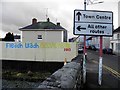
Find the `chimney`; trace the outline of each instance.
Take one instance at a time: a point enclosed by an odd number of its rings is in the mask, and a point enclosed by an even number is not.
[[[47,18],[47,22],[50,22],[50,20],[51,19]]]
[[[37,19],[35,18],[32,19],[32,24],[33,24],[37,23]]]
[[[60,22],[57,22],[57,25],[60,26]]]

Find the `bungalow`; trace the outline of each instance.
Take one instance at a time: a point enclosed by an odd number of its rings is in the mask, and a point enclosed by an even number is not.
[[[49,21],[51,20],[48,18],[47,21],[39,22],[38,23],[36,18],[33,18],[32,20],[32,24],[19,29],[21,32],[21,41],[24,42],[67,42],[67,30],[63,28],[60,24],[60,23],[55,24]]]

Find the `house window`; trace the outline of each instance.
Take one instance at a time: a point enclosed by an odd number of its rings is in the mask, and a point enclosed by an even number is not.
[[[120,43],[116,43],[116,50],[120,50]]]
[[[42,35],[38,35],[37,39],[40,40],[42,40]]]
[[[117,34],[117,39],[120,39],[120,34]]]
[[[114,49],[114,43],[111,43],[111,48]]]

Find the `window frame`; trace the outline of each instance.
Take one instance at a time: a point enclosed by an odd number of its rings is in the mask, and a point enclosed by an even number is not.
[[[37,35],[37,40],[42,40],[42,35]]]

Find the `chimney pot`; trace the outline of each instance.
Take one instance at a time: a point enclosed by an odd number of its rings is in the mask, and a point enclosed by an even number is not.
[[[37,23],[37,19],[35,18],[32,19],[32,24],[33,24]]]
[[[57,22],[57,25],[60,26],[60,22]]]
[[[47,22],[50,22],[50,20],[51,19],[47,18]]]

